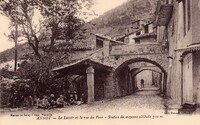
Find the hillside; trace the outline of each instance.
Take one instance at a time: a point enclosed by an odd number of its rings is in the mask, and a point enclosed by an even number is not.
[[[129,0],[129,1],[116,8],[113,9],[105,13],[99,17],[85,24],[84,29],[87,29],[87,32],[91,32],[109,36],[112,37],[114,37],[125,33],[127,28],[131,26],[130,25],[133,21],[138,20],[144,20],[149,21],[147,20],[152,20],[154,16],[154,12],[156,7],[156,0]],[[14,59],[14,49],[12,48],[13,49],[9,49],[0,53],[0,63],[6,61],[8,61]],[[18,46],[18,56],[19,58],[23,56],[21,55],[28,53],[33,53],[28,45],[29,44],[23,44]]]
[[[150,21],[154,18],[154,14],[156,7],[156,0],[129,0],[129,1],[116,8],[113,9],[107,12],[101,16],[97,18],[86,24],[86,28],[91,28],[92,32],[98,33],[103,35],[107,35],[113,37],[114,37],[120,34],[124,34],[125,30],[130,26],[133,21],[140,20]]]
[[[7,61],[9,61],[13,59],[14,59],[15,51],[15,49],[13,48],[9,49],[8,49],[0,53],[0,63]],[[18,56],[19,58],[26,54],[28,54],[33,53],[32,48],[31,50],[30,46],[26,43],[22,44],[19,44],[18,47]]]

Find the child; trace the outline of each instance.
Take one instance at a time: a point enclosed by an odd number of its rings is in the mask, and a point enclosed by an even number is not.
[[[60,108],[64,107],[64,102],[65,104],[63,95],[59,95],[61,96],[57,99],[56,104],[58,108]]]
[[[56,104],[55,95],[53,94],[52,93],[48,99],[50,107],[52,107],[53,108]]]
[[[42,107],[46,109],[50,106],[49,105],[48,99],[46,95],[44,95],[43,98],[42,103]]]
[[[80,99],[81,104],[87,103],[86,102],[85,95],[86,94],[82,93]]]
[[[75,105],[75,100],[73,94],[70,94],[69,103],[71,105]]]
[[[36,108],[43,108],[42,105],[42,100],[40,96],[37,100],[36,106],[38,107]]]

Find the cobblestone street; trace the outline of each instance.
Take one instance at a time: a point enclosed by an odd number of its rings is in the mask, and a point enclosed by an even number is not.
[[[65,110],[62,110],[62,112],[73,113],[75,109],[77,114],[77,112],[82,113],[88,113],[107,114],[130,114],[140,114],[153,113],[157,112],[163,114],[164,112],[164,106],[162,100],[162,98],[157,95],[159,93],[156,91],[140,91],[135,94],[117,99],[113,100],[104,101],[98,102],[93,103],[95,104],[89,105],[85,105],[73,107],[66,108]]]

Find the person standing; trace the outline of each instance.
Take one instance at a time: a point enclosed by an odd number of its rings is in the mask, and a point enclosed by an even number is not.
[[[141,79],[141,88],[144,88],[144,81],[145,80]]]

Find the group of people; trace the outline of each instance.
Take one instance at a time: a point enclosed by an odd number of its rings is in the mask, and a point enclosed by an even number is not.
[[[10,96],[8,103],[8,107],[13,108],[29,107],[36,106],[39,108],[45,108],[43,109],[50,108],[59,108],[63,107],[67,105],[80,105],[87,102],[87,99],[84,93],[80,93],[80,94],[75,91],[71,92],[69,91],[65,94],[59,94],[59,92],[55,92],[55,94],[53,94],[49,91],[44,93],[47,93],[42,96],[39,95],[41,94],[33,94],[33,91],[29,85],[25,84],[20,84],[18,85],[13,85],[10,90]]]
[[[14,108],[18,108],[22,107],[33,106],[34,104],[33,94],[31,90],[30,91],[30,86],[28,85],[20,85],[19,87],[15,87],[15,86],[11,88],[11,93],[8,105],[10,106],[8,107]]]
[[[79,97],[78,95],[75,90],[73,93],[69,93],[65,96],[61,94],[57,99],[54,94],[50,94],[50,96],[44,95],[43,98],[38,98],[37,101],[36,105],[38,108],[42,108],[46,109],[51,108],[61,108],[65,106],[66,105],[68,106],[73,105],[80,105],[84,103],[86,103],[86,101],[84,93],[82,93]]]

